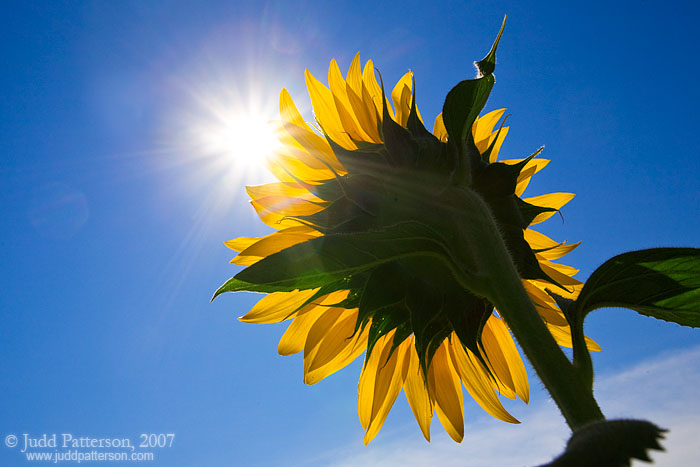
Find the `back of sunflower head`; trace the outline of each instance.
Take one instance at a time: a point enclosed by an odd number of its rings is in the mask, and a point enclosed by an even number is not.
[[[307,125],[285,89],[280,95],[280,149],[268,165],[280,182],[247,188],[259,217],[276,231],[262,238],[242,237],[226,243],[240,254],[231,261],[246,267],[217,290],[215,297],[224,292],[246,291],[268,293],[241,321],[258,323],[292,320],[278,347],[283,355],[304,351],[304,380],[312,385],[366,353],[360,380],[358,409],[367,444],[377,433],[402,388],[425,438],[430,440],[430,423],[435,412],[451,437],[460,442],[464,434],[462,387],[491,415],[505,421],[519,423],[502,407],[499,396],[528,400],[528,385],[524,366],[510,333],[514,335],[574,431],[605,419],[592,396],[592,368],[588,352],[600,348],[583,334],[583,317],[608,297],[574,279],[577,269],[553,262],[578,246],[557,242],[530,228],[555,213],[574,196],[567,192],[522,199],[530,178],[549,162],[535,158],[542,149],[525,158],[497,161],[507,131],[502,109],[481,115],[495,81],[496,52],[506,20],[490,50],[476,65],[477,77],[460,82],[448,93],[432,132],[426,129],[416,104],[416,83],[411,72],[403,76],[391,93],[392,108],[381,78],[378,83],[371,60],[362,69],[358,52],[344,78],[334,60],[330,63],[328,88],[306,71],[306,81],[318,126]],[[654,443],[661,431],[630,425],[603,425],[584,445],[591,447],[614,431],[637,440],[645,437],[628,434],[643,430]],[[628,459],[654,444],[632,441]],[[569,362],[558,345],[574,347],[574,362]]]

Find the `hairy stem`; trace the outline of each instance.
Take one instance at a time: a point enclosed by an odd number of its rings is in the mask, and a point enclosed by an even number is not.
[[[485,280],[484,290],[479,291],[491,301],[505,321],[541,380],[558,406],[571,429],[574,430],[588,423],[605,419],[593,395],[591,386],[574,367],[560,348],[547,328],[523,286],[520,277],[488,207],[478,195],[470,190],[465,190],[463,194],[465,203],[469,206],[468,219],[463,224],[462,239],[478,246],[476,262],[480,269],[479,273]]]

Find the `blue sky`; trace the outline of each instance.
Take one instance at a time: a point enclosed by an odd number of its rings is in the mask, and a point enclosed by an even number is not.
[[[285,86],[310,120],[311,116],[303,76],[305,67],[324,79],[331,57],[345,70],[358,50],[381,70],[384,81],[393,83],[410,68],[415,74],[419,107],[427,122],[434,118],[451,86],[475,73],[471,63],[486,53],[506,12],[510,18],[499,48],[496,85],[486,109],[508,108],[510,132],[501,154],[509,158],[528,155],[544,143],[549,166],[532,180],[527,196],[567,190],[578,196],[563,209],[564,223],[554,217],[539,229],[555,239],[584,242],[567,260],[584,280],[603,260],[626,250],[662,246],[700,246],[700,181],[696,7],[669,2],[589,2],[584,6],[558,2],[273,2],[16,2],[3,10],[0,38],[0,203],[2,207],[0,325],[0,435],[71,433],[84,436],[137,438],[142,433],[176,433],[174,447],[159,450],[153,465],[391,465],[398,455],[408,464],[502,465],[503,446],[515,446],[512,465],[542,462],[559,451],[569,433],[531,371],[532,404],[507,405],[524,424],[514,427],[492,419],[468,400],[464,443],[454,446],[435,422],[433,444],[425,443],[402,395],[375,440],[364,448],[356,407],[359,361],[313,387],[302,384],[302,357],[278,357],[276,347],[285,326],[243,324],[234,320],[256,303],[253,294],[226,295],[209,304],[212,292],[237,270],[223,240],[267,232],[248,204],[243,186],[268,180],[264,173],[203,149],[191,130],[206,124],[213,110],[228,107],[275,118],[279,90]],[[698,332],[620,310],[599,310],[587,320],[587,333],[604,347],[594,358],[598,377],[597,392],[604,412],[617,416],[647,416],[671,429],[668,455],[655,454],[659,465],[680,465],[700,454],[685,441],[700,418],[700,406],[691,390],[700,377]],[[26,465],[17,448],[0,447],[0,465]]]

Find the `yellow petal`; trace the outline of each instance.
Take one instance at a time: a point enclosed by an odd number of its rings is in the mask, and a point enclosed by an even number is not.
[[[290,292],[277,292],[271,293],[262,298],[245,316],[238,318],[239,321],[251,323],[273,323],[282,321],[291,318],[297,310],[299,308],[319,290],[317,289],[310,289],[308,290],[297,290]]]
[[[583,283],[567,276],[561,275],[565,281],[572,283],[563,285],[566,288],[559,287],[548,281],[542,280],[529,280],[530,283],[543,291],[550,290],[554,291],[559,296],[573,300],[577,298],[583,286]],[[553,269],[553,271],[553,275],[562,274]]]
[[[254,200],[270,196],[279,196],[299,198],[305,199],[311,201],[322,201],[312,194],[304,187],[296,183],[287,183],[277,182],[254,186],[246,186],[246,190],[250,198]]]
[[[284,127],[287,133],[303,148],[308,152],[326,161],[336,168],[340,166],[330,146],[326,140],[309,129],[286,89],[283,89],[280,95],[280,113],[281,117],[285,123]],[[289,149],[288,142],[282,135],[281,142],[286,143]]]
[[[381,114],[379,114],[374,106],[374,100],[363,83],[362,94],[362,100],[364,107],[366,110],[367,127],[365,130],[371,138],[371,142],[382,145],[383,141],[380,135],[380,130],[379,130],[381,119]]]
[[[298,226],[284,229],[261,238],[249,237],[242,237],[226,242],[225,245],[234,250],[242,252],[231,260],[232,263],[243,266],[248,266],[253,264],[265,257],[282,249],[322,235],[321,233],[306,226]]]
[[[346,149],[352,150],[357,149],[357,145],[353,142],[343,126],[336,105],[332,92],[312,75],[307,69],[305,72],[306,83],[312,103],[315,115],[317,120],[323,129],[333,141]]]
[[[290,324],[280,340],[278,347],[278,351],[280,355],[290,355],[295,354],[303,350],[309,331],[317,319],[322,315],[326,308],[322,307],[312,307],[306,313],[297,315]]]
[[[368,60],[363,70],[362,78],[364,87],[371,98],[377,112],[377,116],[380,122],[382,119],[383,113],[382,92],[381,88],[377,82],[375,75],[375,72],[372,60]],[[393,119],[394,116],[393,110],[387,97],[386,96],[385,101],[387,110]]]
[[[449,341],[446,339],[435,352],[428,371],[428,382],[430,395],[435,404],[435,409],[441,423],[451,438],[457,442],[461,442],[464,436],[464,409],[461,384],[456,370],[448,353]],[[453,340],[458,341],[454,335]]]
[[[432,403],[430,399],[421,368],[420,368],[418,356],[413,346],[413,337],[407,339],[410,347],[407,353],[407,358],[409,362],[408,370],[404,386],[404,391],[407,399],[415,418],[418,423],[422,433],[427,441],[430,441],[430,426],[434,411]]]
[[[579,269],[567,265],[556,263],[543,259],[539,260],[540,266],[547,266],[552,268],[568,276],[572,276],[578,273]]]
[[[538,312],[543,319],[549,323],[562,326],[566,326],[568,323],[565,317],[556,304],[554,300],[550,295],[527,280],[523,280],[522,283],[528,294],[535,305]],[[557,287],[550,284],[548,289],[553,290]]]
[[[317,319],[313,326],[309,331],[304,348],[305,361],[307,355],[319,345],[331,328],[348,314],[352,311],[341,308],[327,308]]]
[[[250,266],[265,258],[261,256],[257,256],[243,255],[240,254],[230,260],[230,263],[245,267]]]
[[[550,208],[558,210],[575,197],[575,194],[569,193],[554,193],[528,198],[523,198],[523,201],[537,206]],[[543,221],[552,216],[555,212],[545,212],[536,216],[530,225],[534,225]]]
[[[362,93],[362,78],[361,65],[360,52],[358,51],[354,57],[348,70],[346,83],[348,89],[353,91],[356,95],[360,96]]]
[[[379,338],[376,342],[370,355],[366,358],[358,385],[358,413],[363,429],[367,430],[372,420],[373,409],[375,396],[375,385],[377,378],[382,366],[385,366],[393,341],[395,330],[391,330],[385,335]],[[385,378],[384,383],[389,382]],[[371,321],[367,326],[371,326]]]
[[[295,198],[280,196],[269,196],[254,200],[257,204],[266,210],[286,216],[306,216],[314,214],[324,209],[327,202],[319,203],[310,201],[300,198]]]
[[[337,305],[348,297],[350,290],[339,290],[326,295],[315,300],[313,303],[318,306],[323,306],[332,307]]]
[[[367,430],[371,420],[375,380],[382,352],[387,336],[383,336],[378,339],[370,355],[365,357],[365,361],[358,384],[358,413],[361,425],[363,429]],[[393,339],[393,330],[390,334]],[[369,322],[367,326],[372,325]]]
[[[354,309],[342,314],[332,327],[328,329],[319,344],[304,355],[304,371],[306,384],[314,384],[331,374],[345,367],[361,354],[366,347],[369,328],[365,328],[363,332],[354,333],[358,312]],[[310,335],[315,331],[311,328]]]
[[[580,241],[573,244],[560,243],[558,246],[548,250],[537,253],[536,256],[541,260],[548,260],[557,259],[562,257],[569,253],[579,246],[581,243]]]
[[[521,357],[509,332],[504,322],[499,318],[492,314],[485,325],[494,336],[498,347],[504,358],[507,368],[510,373],[514,391],[526,404],[529,400],[529,385],[526,370]]]
[[[347,90],[346,83],[334,58],[330,63],[328,76],[329,80],[329,85],[340,121],[344,129],[354,141],[367,141],[369,138],[362,129],[356,115],[352,111],[352,107],[349,100]]]
[[[448,136],[447,131],[444,124],[442,113],[440,113],[436,118],[434,123],[433,134],[439,140],[443,142],[447,142]]]
[[[345,170],[333,153],[325,153],[318,151],[309,151],[304,148],[296,148],[287,144],[284,149],[277,150],[274,156],[275,159],[279,159],[282,155],[287,158],[291,158],[311,169],[322,172],[333,174],[333,171],[338,172],[344,172]],[[285,143],[284,138],[280,138],[280,142]]]
[[[378,132],[377,121],[377,112],[372,98],[367,89],[363,86],[360,62],[360,55],[359,51],[354,58],[348,71],[346,85],[346,90],[349,103],[360,127],[366,137],[365,141],[379,144],[382,142]]]
[[[557,259],[567,254],[580,245],[581,242],[572,244],[560,243],[553,240],[545,235],[530,229],[526,229],[523,236],[533,250],[546,250],[536,253],[537,257],[543,259],[548,260]]]
[[[353,90],[348,90],[347,96],[351,106],[351,109],[358,122],[362,137],[362,141],[378,144],[382,142],[378,132],[376,113],[373,106],[370,108],[365,105],[362,95],[356,95]]]
[[[563,273],[556,269],[551,266],[552,263],[549,265],[544,262],[540,262],[540,266],[543,272],[556,282],[568,288],[568,286],[578,286],[582,284],[580,281],[571,277],[567,274]],[[554,286],[550,285],[550,289]]]
[[[276,229],[281,229],[303,225],[298,221],[277,213],[267,210],[255,201],[251,201],[251,204],[254,208],[258,216],[265,224]]]
[[[558,246],[560,242],[557,242],[545,235],[539,232],[535,231],[531,229],[525,229],[524,232],[524,237],[532,249],[540,250],[541,249],[546,249]]]
[[[558,326],[546,323],[548,329],[554,338],[557,344],[568,348],[572,348],[572,341],[570,329],[568,326]],[[588,337],[585,337],[586,345],[589,351],[594,352],[600,351],[601,347],[593,340]]]
[[[256,237],[240,237],[224,242],[224,245],[233,250],[239,252],[243,250],[249,246],[260,240],[260,238]]]
[[[521,197],[527,187],[532,176],[536,171],[536,167],[530,167],[528,168],[523,168],[520,173],[517,180],[515,191],[516,196]]]
[[[374,388],[372,396],[372,406],[370,419],[364,439],[365,444],[369,443],[378,433],[401,390],[408,370],[408,361],[405,357],[409,347],[406,340],[393,351],[390,356],[394,332],[387,334],[388,338],[382,342],[382,348],[377,348],[378,341],[372,353],[381,351],[381,356],[376,369],[376,375],[374,379]]]
[[[281,233],[268,236],[253,244],[241,252],[241,256],[253,256],[266,257],[287,248],[318,237],[318,235],[290,233]]]
[[[493,147],[489,156],[489,162],[492,163],[497,161],[498,155],[501,147],[509,131],[509,127],[503,127],[499,132],[497,131],[490,135],[492,136],[486,138],[482,140],[475,141],[475,144],[478,150],[482,153],[486,152],[493,142],[498,138]]]
[[[546,159],[532,159],[524,166],[519,175],[517,181],[515,193],[517,196],[521,196],[527,187],[533,175],[537,173],[545,167],[550,161]],[[505,160],[501,162],[511,164],[515,164],[522,161],[522,159],[516,159],[514,160]]]
[[[490,324],[491,318],[489,318],[482,331],[482,344],[486,355],[485,359],[495,378],[491,378],[492,386],[503,395],[511,399],[516,399],[515,386],[510,371],[506,357],[503,353],[498,339],[494,334]]]
[[[297,160],[293,160],[287,155],[278,154],[263,161],[265,166],[269,172],[273,174],[280,182],[287,183],[295,182],[301,180],[310,185],[317,185],[335,177],[335,174],[329,170],[314,170]],[[339,175],[343,175],[347,172],[343,171],[336,171]]]
[[[459,341],[453,337],[453,344],[449,347],[451,357],[465,387],[474,400],[489,414],[503,421],[514,423],[520,422],[506,411],[493,389],[486,371],[476,358],[468,349],[464,349]]]
[[[504,113],[506,109],[499,109],[490,112],[478,118],[474,123],[472,127],[472,134],[475,141],[480,141],[490,137],[496,124]]]
[[[405,128],[410,111],[412,96],[411,90],[412,88],[412,76],[410,72],[407,72],[397,83],[392,92],[392,99],[394,104],[396,116],[395,121]]]
[[[336,173],[321,163],[322,167],[307,165],[305,162],[289,151],[283,152],[279,151],[265,161],[268,167],[279,180],[283,182],[290,182],[300,180],[307,182],[322,181],[335,178]],[[277,175],[281,169],[283,176]],[[278,166],[280,170],[274,170]],[[334,171],[340,174],[338,170]]]

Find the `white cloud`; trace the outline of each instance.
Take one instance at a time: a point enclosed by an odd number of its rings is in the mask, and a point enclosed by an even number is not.
[[[413,426],[391,431],[391,427],[385,426],[377,439],[366,448],[357,448],[361,438],[353,440],[348,447],[323,456],[323,463],[338,467],[357,466],[369,467],[392,466],[446,466],[479,467],[532,466],[544,463],[562,451],[569,432],[555,405],[550,400],[539,400],[522,410],[522,425],[513,425],[497,422],[487,417],[480,417],[467,425],[465,440],[460,444],[454,443],[442,433],[436,421],[433,425],[434,437],[432,444],[425,443]],[[623,372],[599,375],[596,381],[596,396],[607,418],[634,418],[647,419],[664,428],[670,429],[663,444],[667,452],[652,451],[657,466],[681,466],[696,465],[700,456],[697,429],[700,424],[700,401],[697,395],[700,385],[700,346],[681,351],[674,351],[640,363]],[[640,466],[650,464],[635,462]]]

